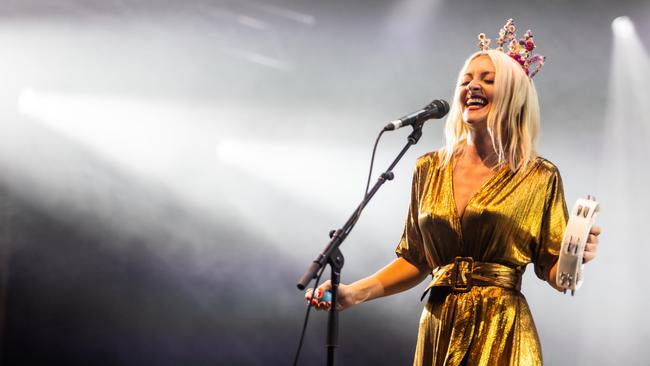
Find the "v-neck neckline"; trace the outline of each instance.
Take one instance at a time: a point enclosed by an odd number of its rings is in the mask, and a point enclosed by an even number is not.
[[[453,171],[456,157],[454,156],[448,164],[448,176],[450,188],[451,199],[453,215],[458,228],[459,236],[462,242],[463,235],[462,231],[463,229],[462,224],[462,220],[467,210],[473,202],[488,186],[492,185],[493,181],[505,171],[508,167],[507,163],[497,168],[495,172],[487,179],[481,185],[471,196],[464,207],[462,215],[458,212],[458,207],[455,195],[455,191]]]

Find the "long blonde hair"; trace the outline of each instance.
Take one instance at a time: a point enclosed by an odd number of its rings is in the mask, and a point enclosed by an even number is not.
[[[467,59],[459,74],[452,105],[445,124],[446,146],[440,150],[440,167],[446,166],[454,155],[459,154],[466,144],[469,131],[462,118],[462,111],[460,97],[462,79],[471,61],[483,55],[487,55],[493,63],[495,68],[494,96],[487,120],[487,127],[498,157],[499,165],[508,164],[511,170],[515,171],[525,166],[537,157],[535,146],[539,129],[540,117],[538,97],[534,84],[517,62],[503,52],[497,50],[478,51]]]

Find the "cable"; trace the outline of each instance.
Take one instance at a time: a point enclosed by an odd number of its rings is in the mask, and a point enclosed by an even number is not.
[[[373,169],[376,152],[377,147],[380,140],[383,134],[387,130],[382,129],[378,135],[375,141],[371,157],[370,166],[367,181],[363,198],[364,201],[367,197]],[[352,223],[344,234],[347,236],[351,231],[356,224],[357,221],[360,217],[363,207],[360,205],[354,215],[354,219]]]
[[[377,147],[380,139],[383,134],[386,130],[382,129],[378,136],[377,137],[374,145],[372,154],[371,158],[370,167],[368,175],[367,182],[364,195],[364,199],[365,199],[368,193],[374,162]]]
[[[312,302],[320,281],[321,276],[327,266],[323,266],[320,271],[316,279],[315,285],[313,289],[311,297],[309,298],[308,305],[302,329],[298,347],[295,354],[293,366],[297,366],[303,343],[309,319],[310,311],[312,307]]]
[[[293,365],[297,366],[303,343],[309,319],[310,311],[313,306],[312,302],[322,274],[327,266],[323,266],[317,276],[315,284],[313,288],[312,294],[309,299],[304,321],[299,342],[294,359]],[[377,146],[385,130],[383,129],[378,135],[375,141],[373,148],[367,182],[363,199],[365,200],[367,196],[373,169]],[[351,231],[360,217],[363,208],[361,205],[354,214],[354,218],[351,224],[348,228],[342,235],[347,236]]]

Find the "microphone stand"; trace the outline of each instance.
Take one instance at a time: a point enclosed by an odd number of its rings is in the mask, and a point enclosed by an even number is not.
[[[298,289],[304,290],[311,281],[316,278],[319,271],[326,265],[330,265],[331,269],[331,293],[332,297],[328,320],[327,335],[327,366],[334,366],[335,349],[338,345],[338,321],[337,298],[337,290],[340,282],[341,272],[344,262],[344,258],[339,247],[347,237],[355,224],[359,218],[362,211],[382,185],[388,180],[392,180],[394,177],[393,169],[412,145],[416,144],[422,136],[422,123],[416,123],[412,125],[413,130],[409,136],[407,143],[394,160],[385,172],[381,174],[377,181],[342,228],[330,232],[331,241],[327,245],[321,254],[317,256],[307,270],[300,279],[297,285]]]

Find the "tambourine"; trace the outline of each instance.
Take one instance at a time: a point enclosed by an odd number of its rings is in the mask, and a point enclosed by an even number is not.
[[[588,196],[586,200],[582,198],[577,200],[571,212],[563,238],[558,264],[556,281],[556,285],[563,289],[565,294],[567,290],[570,290],[573,297],[576,290],[580,288],[583,282],[583,259],[586,242],[590,231],[600,210],[600,206],[594,197]]]

